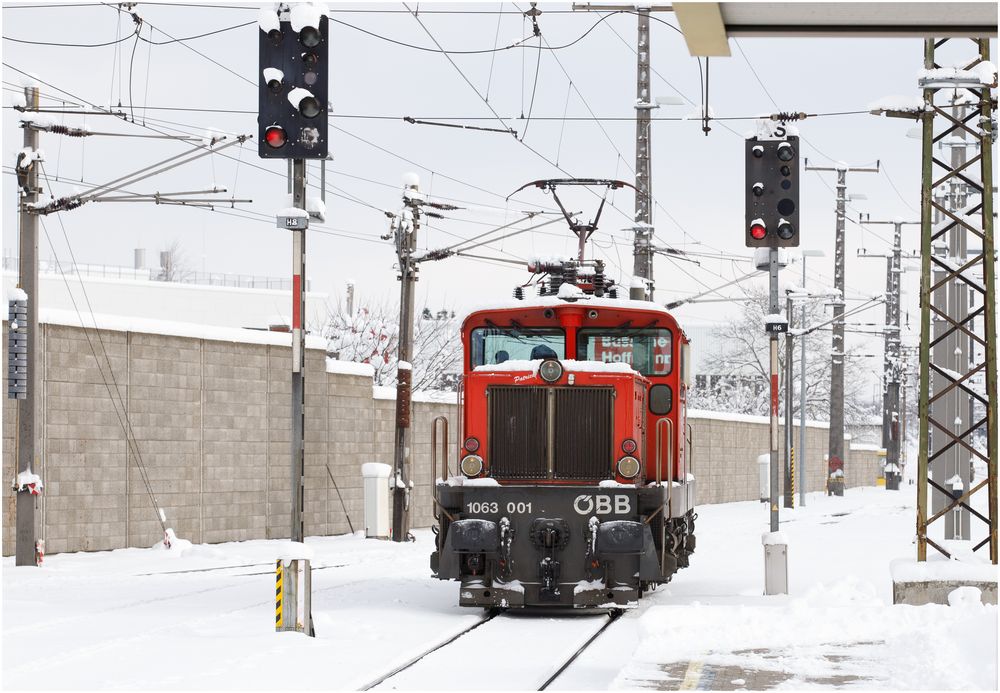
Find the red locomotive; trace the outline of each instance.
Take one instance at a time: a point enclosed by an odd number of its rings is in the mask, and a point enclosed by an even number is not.
[[[694,551],[694,481],[685,406],[690,360],[688,338],[666,309],[646,301],[618,300],[600,261],[537,264],[532,270],[550,275],[536,299],[511,301],[471,313],[463,322],[464,372],[460,395],[461,447],[460,476],[435,481],[437,549],[430,559],[437,578],[460,580],[460,605],[491,608],[553,606],[580,607],[620,607],[634,603],[650,586],[668,581]]]

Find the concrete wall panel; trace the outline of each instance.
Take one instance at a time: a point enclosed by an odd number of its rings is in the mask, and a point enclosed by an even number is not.
[[[163,537],[151,497],[155,497],[178,536],[202,543],[290,536],[290,348],[280,346],[225,342],[164,335],[91,330],[44,324],[42,338],[44,355],[40,463],[46,489],[39,501],[39,528],[50,553],[152,545]],[[382,389],[374,395],[370,377],[327,371],[323,352],[309,349],[306,361],[306,397],[305,522],[307,535],[337,534],[364,529],[361,465],[370,461],[392,463],[395,405]],[[694,413],[690,418],[693,439],[692,460],[700,504],[757,499],[759,494],[757,456],[769,450],[766,422],[712,418]],[[455,404],[417,401],[412,409],[413,468],[412,527],[433,523],[431,440],[431,424],[438,415],[449,418],[448,455],[452,474],[456,468],[459,431]],[[3,555],[14,553],[14,497],[9,481],[14,477],[15,401],[5,399],[3,406]],[[809,491],[824,489],[827,428],[809,427],[804,457]],[[847,486],[874,485],[880,463],[875,449],[851,449],[847,464]],[[134,448],[122,430],[126,412],[136,443]]]

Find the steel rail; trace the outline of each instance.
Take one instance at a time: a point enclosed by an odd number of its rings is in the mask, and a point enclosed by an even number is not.
[[[371,690],[388,680],[412,667],[430,655],[448,646],[503,613],[499,610],[493,610],[485,618],[464,629],[366,684],[358,689],[364,691]],[[537,690],[545,690],[591,645],[625,612],[621,609],[613,609],[607,620],[579,647],[543,682]]]
[[[410,668],[429,655],[447,646],[488,622],[496,618],[502,612],[498,611],[492,611],[484,618],[411,659],[405,663],[396,667],[389,672],[371,681],[357,690],[366,691],[371,690],[385,681]]]
[[[616,621],[623,615],[624,611],[620,609],[615,609],[609,615],[609,619],[582,645],[560,666],[558,670],[543,683],[537,690],[541,691],[547,689],[549,685],[555,681],[582,653]]]
[[[274,561],[228,566],[220,566],[196,569],[189,569],[170,571],[161,571],[139,574],[134,576],[155,576],[199,573],[219,571],[253,567],[270,566],[274,566]],[[268,571],[248,573],[238,573],[226,575],[230,577],[238,577],[260,575],[273,575],[274,569]],[[312,566],[312,571],[334,568],[350,567],[351,564],[330,564],[332,565]]]

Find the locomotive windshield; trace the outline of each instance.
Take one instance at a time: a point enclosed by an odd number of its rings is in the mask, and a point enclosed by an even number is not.
[[[547,328],[482,327],[473,329],[471,335],[471,367],[499,364],[509,360],[535,360],[549,358],[557,358],[561,359],[565,357],[565,334],[561,329]]]
[[[610,363],[628,363],[637,371],[643,375],[665,375],[670,373],[672,364],[672,336],[670,330],[663,328],[637,328],[633,329],[597,328],[588,328],[579,330],[577,341],[577,359]]]

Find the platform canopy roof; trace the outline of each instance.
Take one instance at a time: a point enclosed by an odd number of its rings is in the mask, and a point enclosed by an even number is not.
[[[698,56],[730,56],[728,37],[874,37],[946,38],[955,37],[985,38],[997,36],[997,2],[679,2],[672,5],[691,54]],[[655,10],[666,10],[669,6],[654,6]]]

